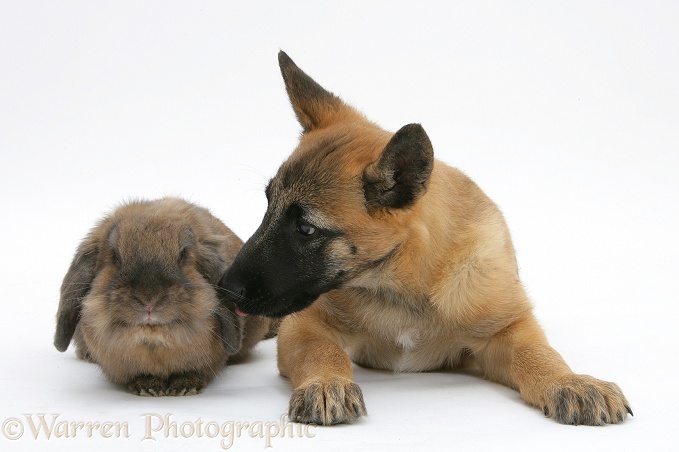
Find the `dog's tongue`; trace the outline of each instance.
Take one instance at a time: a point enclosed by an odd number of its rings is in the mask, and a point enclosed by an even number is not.
[[[245,317],[249,315],[247,314],[242,311],[237,307],[236,306],[235,311],[238,316]]]

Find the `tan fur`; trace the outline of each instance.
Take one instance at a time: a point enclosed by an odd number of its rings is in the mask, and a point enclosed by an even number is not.
[[[102,220],[82,243],[62,287],[61,313],[72,300],[81,304],[80,318],[74,335],[78,357],[96,362],[112,382],[130,385],[131,391],[145,395],[180,395],[198,392],[221,370],[229,357],[222,338],[221,324],[217,312],[221,309],[215,285],[226,268],[233,260],[242,243],[228,228],[205,209],[176,198],[167,198],[155,201],[142,201],[127,203]],[[244,355],[268,332],[270,320],[253,316],[243,320],[231,310],[226,313],[226,322],[232,322],[234,349],[239,357]],[[167,285],[150,294],[145,282],[127,279],[116,280],[126,273],[134,277],[146,267],[159,267],[161,276],[177,277],[181,282]],[[144,305],[153,307],[153,315],[158,318],[147,325],[139,320],[146,314]],[[89,276],[73,276],[87,266],[87,259],[91,260],[92,269]],[[81,289],[84,296],[81,300],[73,300]],[[184,260],[180,260],[184,246],[188,250]],[[245,335],[241,349],[241,328]]]
[[[309,308],[284,318],[279,330],[278,361],[281,374],[290,378],[294,388],[289,411],[297,421],[328,424],[350,422],[365,413],[361,392],[352,379],[351,360],[365,367],[411,372],[477,366],[485,377],[518,390],[524,400],[562,423],[599,425],[622,422],[631,409],[617,385],[574,373],[548,343],[532,312],[531,304],[520,281],[513,246],[503,217],[493,202],[462,172],[436,160],[424,192],[410,207],[395,209],[367,209],[361,182],[372,170],[393,134],[384,131],[338,99],[323,97],[323,106],[315,109],[308,93],[299,93],[290,78],[307,76],[284,57],[281,64],[292,105],[305,130],[298,146],[271,183],[272,203],[283,206],[292,199],[313,208],[315,225],[343,232],[328,251],[342,269],[350,272],[367,260],[390,255],[383,265],[355,273],[343,287],[323,294]],[[349,252],[352,245],[358,253]]]

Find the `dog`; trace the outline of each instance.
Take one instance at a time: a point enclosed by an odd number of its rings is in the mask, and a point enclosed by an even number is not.
[[[395,133],[387,132],[313,80],[281,50],[278,61],[293,110],[303,129],[299,144],[265,189],[268,206],[261,225],[240,251],[218,284],[232,297],[241,313],[283,318],[279,331],[278,364],[281,375],[290,379],[293,389],[288,412],[293,421],[326,425],[352,422],[367,414],[361,389],[352,379],[352,361],[360,366],[403,372],[418,372],[474,366],[484,378],[518,390],[523,400],[562,424],[604,425],[622,423],[633,410],[617,385],[573,372],[549,343],[533,315],[532,307],[519,278],[514,249],[504,218],[494,203],[464,173],[435,159],[431,142],[421,124],[407,124]]]

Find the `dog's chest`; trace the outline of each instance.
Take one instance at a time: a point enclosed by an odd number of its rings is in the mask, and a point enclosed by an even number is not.
[[[427,317],[393,306],[387,308],[383,308],[378,312],[364,312],[360,315],[347,320],[352,325],[351,332],[346,331],[345,338],[346,350],[354,361],[364,366],[401,372],[418,372],[448,367],[455,361],[455,357],[459,354],[453,339],[441,327],[440,323]]]
[[[353,361],[363,366],[402,372],[416,372],[455,367],[460,358],[461,350],[453,340],[442,335],[432,335],[430,331],[404,328],[399,331],[389,335],[387,331],[372,331],[348,339],[346,349]]]
[[[394,339],[395,345],[401,349],[393,361],[393,370],[398,372],[419,371],[422,364],[420,361],[421,355],[418,349],[418,341],[420,338],[420,334],[414,330],[405,330],[398,333]]]
[[[456,348],[450,329],[445,326],[436,312],[425,303],[414,303],[410,300],[396,299],[387,299],[379,297],[368,298],[368,294],[363,293],[346,304],[335,304],[335,317],[344,326],[340,329],[345,340],[346,350],[354,361],[362,365],[401,372],[430,370],[449,366],[459,354]]]
[[[411,330],[406,330],[397,334],[394,340],[395,344],[401,348],[405,351],[413,350],[417,348],[417,340],[419,335],[417,331]]]

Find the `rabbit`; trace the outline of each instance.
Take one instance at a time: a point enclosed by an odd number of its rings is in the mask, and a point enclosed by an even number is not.
[[[80,244],[61,286],[54,345],[62,353],[74,340],[77,357],[97,363],[111,382],[124,385],[134,394],[146,396],[180,396],[200,393],[224,366],[227,360],[241,359],[261,338],[275,336],[276,323],[265,317],[240,315],[233,304],[221,297],[217,283],[243,244],[237,236],[206,209],[177,198],[165,198],[152,201],[134,201],[123,204],[99,222]]]

